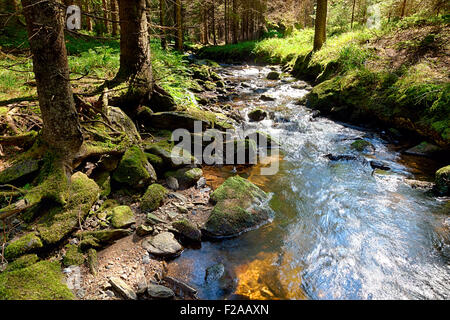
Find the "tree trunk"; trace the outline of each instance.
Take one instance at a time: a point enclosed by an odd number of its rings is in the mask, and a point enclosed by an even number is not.
[[[176,49],[181,52],[183,51],[183,38],[182,17],[182,5],[181,0],[176,0],[175,7],[176,28],[177,35],[176,36]]]
[[[102,0],[103,15],[104,21],[105,31],[108,35],[110,32],[109,27],[109,23],[108,4],[107,0]]]
[[[64,35],[64,11],[50,2],[37,0],[22,0],[30,46],[33,57],[33,70],[35,74],[39,103],[43,121],[42,136],[45,143],[53,150],[59,151],[65,160],[71,161],[80,148],[83,142],[83,137],[73,97],[69,76],[69,70]]]
[[[403,18],[405,14],[406,6],[406,4],[407,0],[403,0],[402,6],[401,9],[401,18]]]
[[[238,25],[237,6],[237,1],[239,0],[232,0],[232,22],[233,44],[237,44],[238,42]]]
[[[226,0],[224,0],[224,20],[225,38],[225,43],[228,44],[229,44],[229,32],[228,15],[228,1]]]
[[[320,50],[326,40],[326,30],[327,8],[327,0],[317,0],[317,6],[315,24],[314,46],[313,51],[317,51]]]
[[[89,16],[85,16],[86,22],[86,27],[88,31],[92,31],[93,29],[91,18]],[[84,10],[89,13],[90,11],[90,0],[84,0]]]
[[[117,4],[117,0],[110,0],[111,10],[111,16],[113,21],[118,21],[119,19]],[[112,34],[113,36],[117,36],[118,34],[118,22],[112,22]]]
[[[160,33],[161,41],[161,46],[164,50],[165,49],[167,48],[166,35],[165,28],[166,22],[165,24],[166,6],[166,0],[160,0],[160,25],[161,29]]]
[[[353,0],[352,14],[351,21],[351,29],[353,29],[354,17],[356,2],[356,0]]]
[[[213,0],[212,5],[212,25],[213,41],[214,45],[217,45],[216,29],[215,12],[215,0]]]

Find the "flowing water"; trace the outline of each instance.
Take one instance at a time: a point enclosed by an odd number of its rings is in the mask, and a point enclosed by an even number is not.
[[[312,111],[294,103],[308,92],[304,82],[288,78],[278,81],[264,80],[270,68],[255,66],[228,66],[221,74],[235,86],[237,94],[230,103],[245,112],[256,106],[263,106],[271,113],[271,118],[258,123],[247,123],[245,127],[252,127],[266,132],[279,139],[284,153],[279,163],[280,171],[274,176],[260,176],[257,167],[239,173],[273,194],[271,206],[277,215],[272,223],[236,238],[218,242],[203,242],[201,249],[187,249],[182,256],[169,265],[169,270],[199,289],[199,297],[203,299],[443,299],[450,299],[449,199],[431,197],[422,190],[412,188],[404,181],[415,177],[430,178],[430,173],[421,169],[421,158],[406,160],[375,132],[334,122],[323,117],[315,117]],[[367,160],[376,159],[388,165],[392,170],[387,172],[378,170],[373,173],[371,167],[363,161],[331,161],[322,156],[326,154],[358,154],[349,147],[354,140],[361,137],[375,145],[375,152],[362,154]],[[205,283],[205,269],[217,263],[225,264],[226,274],[223,279],[210,283]],[[233,174],[229,167],[205,169],[210,182],[220,182]],[[272,96],[276,101],[264,102],[260,100],[261,93]],[[422,167],[435,170],[436,163],[422,163]]]

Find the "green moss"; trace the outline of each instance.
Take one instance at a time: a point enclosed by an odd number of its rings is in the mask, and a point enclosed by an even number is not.
[[[11,263],[8,264],[4,272],[8,272],[25,268],[30,266],[34,264],[39,261],[39,257],[35,254],[29,254],[22,256]]]
[[[450,193],[450,165],[447,166],[442,168],[437,171],[435,175],[435,190],[441,195],[449,195]]]
[[[0,299],[5,300],[70,300],[74,299],[74,295],[64,283],[64,278],[61,271],[59,262],[41,261],[25,268],[0,274]]]
[[[147,157],[143,151],[137,146],[133,146],[126,151],[116,170],[114,171],[113,175],[113,179],[118,182],[129,186],[133,188],[140,188],[144,187],[150,183],[156,181],[156,174],[154,169],[148,161]]]
[[[367,148],[373,148],[373,145],[369,142],[365,140],[359,139],[358,139],[351,144],[351,148],[357,151],[361,152],[365,150]]]
[[[0,172],[0,184],[10,183],[37,171],[39,168],[39,161],[32,159],[28,159],[17,163],[10,167]]]
[[[185,219],[174,222],[172,225],[179,233],[188,239],[194,241],[201,241],[201,232],[196,226],[186,219]]]
[[[141,206],[142,210],[149,211],[153,211],[160,207],[165,197],[168,192],[168,190],[161,185],[159,184],[151,184],[147,189],[145,193],[141,199]]]
[[[163,169],[164,167],[164,160],[159,156],[155,154],[150,153],[146,153],[146,156],[151,165],[158,171]]]
[[[111,221],[111,225],[115,228],[125,228],[136,222],[133,212],[129,206],[118,206],[113,209],[112,208]]]
[[[100,190],[96,183],[81,172],[76,172],[71,178],[69,197],[67,203],[63,208],[57,207],[49,211],[38,224],[39,235],[44,242],[48,244],[53,244],[58,242],[69,234],[78,227],[80,222],[85,218],[93,204],[97,200]]]
[[[166,172],[165,175],[167,177],[175,177],[181,185],[190,186],[194,185],[203,175],[203,173],[202,169],[198,168],[183,168],[178,170]]]
[[[82,241],[87,240],[84,244],[86,246],[82,248],[84,250],[88,248],[88,245],[92,245],[93,248],[98,247],[104,245],[113,243],[114,241],[122,238],[131,234],[129,231],[124,229],[107,229],[109,230],[90,231],[86,231],[77,235]],[[81,242],[80,245],[81,247]]]
[[[71,244],[69,244],[65,246],[66,251],[63,258],[63,264],[66,266],[76,265],[80,265],[84,263],[85,259],[85,258],[78,246]]]
[[[256,203],[268,199],[268,195],[263,191],[249,181],[237,175],[229,178],[218,188],[211,195],[211,200],[216,204],[205,225],[205,229],[207,233],[215,237],[220,237],[233,236],[266,222],[270,217],[271,213],[269,209],[261,207],[251,207]]]
[[[12,260],[22,255],[36,250],[43,247],[43,244],[40,238],[36,236],[36,234],[32,232],[25,235],[14,241],[8,245],[5,249],[4,255],[7,260]]]
[[[107,197],[111,192],[111,179],[110,175],[108,171],[101,171],[101,172],[95,175],[94,180],[100,188],[101,189],[100,196]]]
[[[96,250],[91,248],[91,249],[88,250],[87,255],[87,260],[90,271],[94,276],[97,274],[98,268],[98,259],[97,252]]]

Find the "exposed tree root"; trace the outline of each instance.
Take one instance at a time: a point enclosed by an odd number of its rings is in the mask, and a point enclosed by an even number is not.
[[[35,141],[37,137],[37,133],[34,131],[32,131],[28,133],[23,135],[11,136],[0,136],[0,145],[7,146],[17,146],[25,148],[28,148],[32,146]]]

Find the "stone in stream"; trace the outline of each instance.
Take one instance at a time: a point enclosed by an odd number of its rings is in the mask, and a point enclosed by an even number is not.
[[[123,280],[117,277],[110,277],[109,282],[114,289],[120,294],[124,297],[129,300],[137,300],[137,296],[136,294],[131,287],[126,284]]]
[[[447,166],[442,168],[437,171],[435,175],[435,185],[434,190],[437,194],[442,196],[449,195],[450,195],[450,165]]]
[[[205,234],[210,237],[215,238],[232,237],[253,229],[269,222],[272,218],[273,212],[267,204],[269,200],[269,195],[248,180],[237,175],[228,179],[210,195],[215,206],[204,227]]]
[[[273,97],[268,95],[261,95],[260,98],[260,100],[268,102],[273,101],[274,101],[277,99]]]
[[[365,140],[361,139],[356,139],[351,145],[351,149],[355,150],[359,152],[369,151],[369,150],[373,152],[374,150],[375,152],[375,147],[369,142]]]
[[[279,80],[280,78],[280,73],[276,71],[272,71],[267,75],[267,79],[270,80]]]
[[[147,292],[149,296],[155,299],[169,299],[174,297],[175,296],[174,292],[170,289],[162,285],[150,284],[149,286],[148,284]]]
[[[267,116],[267,112],[261,109],[258,108],[253,110],[248,113],[248,117],[251,122],[258,122],[264,120]]]
[[[167,232],[162,232],[155,236],[148,239],[145,239],[142,243],[143,248],[147,250],[150,253],[156,256],[161,257],[165,257],[169,258],[178,256],[182,253],[183,248],[174,237],[173,233]]]
[[[205,281],[208,283],[218,280],[223,277],[223,276],[225,272],[225,268],[223,264],[219,263],[207,268],[206,271],[205,277]]]
[[[442,148],[439,147],[430,143],[424,141],[418,145],[405,151],[404,153],[406,154],[413,155],[430,157],[442,151]]]

